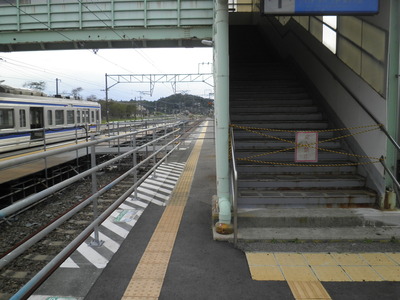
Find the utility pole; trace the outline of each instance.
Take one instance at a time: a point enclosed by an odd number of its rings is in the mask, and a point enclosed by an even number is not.
[[[108,99],[108,87],[107,72],[105,75],[105,93],[106,109],[106,122],[108,125],[109,121],[109,116]]]
[[[57,78],[56,79],[56,93],[55,97],[58,98],[60,97],[59,93],[58,90],[59,92],[58,87],[58,82],[61,82],[61,80]]]

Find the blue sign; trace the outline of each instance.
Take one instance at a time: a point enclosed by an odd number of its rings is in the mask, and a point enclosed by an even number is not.
[[[277,15],[282,14],[295,14],[305,15],[309,14],[326,15],[336,15],[367,14],[374,14],[379,12],[379,0],[264,0],[264,13]]]

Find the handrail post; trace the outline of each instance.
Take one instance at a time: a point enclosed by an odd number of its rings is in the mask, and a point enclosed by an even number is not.
[[[137,151],[135,150],[133,153],[133,166],[134,168],[137,164]],[[132,140],[132,148],[135,149],[137,145],[136,142],[136,134],[134,134]],[[138,172],[136,168],[134,171],[134,184],[136,184],[138,180]],[[137,194],[137,188],[135,188],[134,193],[134,199],[136,200],[138,199]]]
[[[93,229],[94,229],[94,239],[88,244],[92,247],[98,247],[102,246],[104,242],[99,239],[99,228],[98,224],[96,224]],[[98,190],[98,186],[96,172],[92,172],[91,174],[92,182],[92,195],[96,195]],[[98,217],[98,197],[94,197],[92,201],[93,207],[93,220],[96,220]],[[94,143],[91,147],[91,168],[95,168],[96,166],[96,153],[95,146]],[[91,140],[92,140],[96,139],[94,135],[92,135]]]
[[[237,247],[238,232],[237,211],[237,198],[238,196],[237,191],[238,193],[237,186],[237,170],[236,165],[235,150],[235,146],[233,137],[234,137],[233,133],[233,129],[231,126],[230,131],[230,141],[231,169],[231,183],[232,193],[233,215],[233,225],[234,243],[234,247]]]
[[[380,161],[385,170],[389,175],[389,176],[391,179],[393,184],[394,184],[393,188],[395,192],[396,196],[396,206],[399,207],[400,207],[400,201],[399,197],[400,191],[400,184],[397,180],[396,178],[388,167],[385,163],[385,160],[383,156],[380,159]]]

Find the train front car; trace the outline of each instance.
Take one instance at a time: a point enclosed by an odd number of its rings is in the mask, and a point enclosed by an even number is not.
[[[89,133],[99,133],[101,120],[100,110],[100,104],[89,101],[21,95],[6,94],[0,93],[0,152],[7,152],[31,147],[48,145],[61,142],[75,140],[88,137]]]

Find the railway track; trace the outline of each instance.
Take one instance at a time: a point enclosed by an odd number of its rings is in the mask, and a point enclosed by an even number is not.
[[[52,259],[58,254],[88,226],[93,220],[93,204],[89,204],[84,208],[59,226],[45,237],[30,247],[11,262],[5,265],[0,271],[0,300],[9,299],[14,294],[32,278]],[[33,237],[70,211],[91,195],[90,184],[87,184],[88,178],[72,185],[25,212],[17,215],[7,221],[0,224],[0,238],[1,242],[0,247],[0,257],[5,258],[9,253],[30,240]],[[132,177],[127,177],[97,199],[98,203],[97,207],[99,215],[103,212],[123,194],[128,188],[135,183]],[[109,172],[105,172],[98,177],[100,187],[105,186],[113,179],[122,174],[124,170],[115,170]]]
[[[132,191],[132,187],[141,182],[140,177],[146,178],[159,163],[164,159],[160,150],[154,152],[155,160],[149,157],[144,159],[143,164],[137,171],[137,176],[127,176],[131,156],[126,157],[127,163],[119,163],[117,167],[106,168],[97,173],[96,178],[99,192],[104,187],[105,192],[94,198],[94,192],[90,183],[94,179],[88,176],[51,195],[37,205],[31,207],[23,212],[10,217],[0,223],[0,300],[8,299],[18,292],[28,282],[37,276],[38,272],[42,272],[54,258],[65,252],[67,245],[79,238],[82,242],[93,232],[87,227],[93,224],[94,216],[100,215],[106,211],[111,214],[110,208]],[[195,121],[181,133],[180,139],[186,138],[200,123]],[[177,144],[178,139],[174,138],[169,143],[173,146]],[[119,178],[117,183],[112,184],[112,188],[107,188],[115,178]],[[48,231],[44,237],[37,237],[44,231]],[[97,199],[95,207],[93,199]],[[67,221],[60,222],[63,217]],[[68,253],[75,250],[71,248]],[[78,206],[82,208],[78,212]]]

